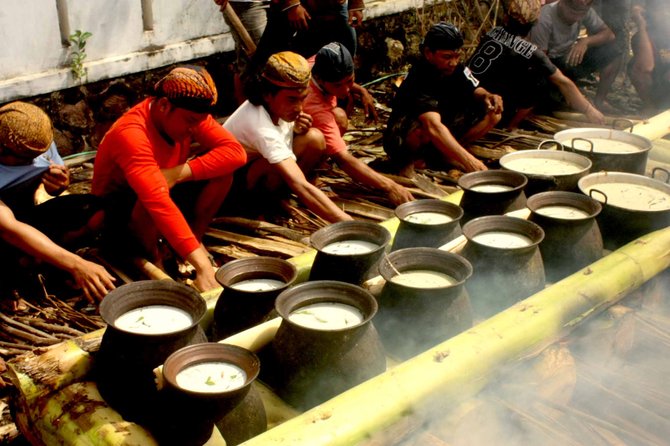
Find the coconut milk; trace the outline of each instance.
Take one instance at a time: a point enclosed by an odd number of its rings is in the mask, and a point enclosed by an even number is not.
[[[190,327],[193,321],[190,315],[182,309],[171,306],[163,305],[151,305],[130,310],[118,317],[114,322],[114,326],[125,331],[141,334],[163,334],[178,331]]]
[[[515,232],[501,231],[488,231],[475,235],[472,240],[483,245],[499,248],[519,248],[529,246],[532,244],[532,240],[526,236]]]
[[[607,204],[630,210],[645,211],[661,211],[670,209],[670,194],[652,187],[636,184],[611,182],[613,183],[602,183],[589,186],[586,192],[595,199],[602,200],[601,194],[595,192],[591,194],[591,189],[595,189],[604,193],[607,197]]]
[[[356,307],[342,303],[332,302],[325,302],[308,305],[300,308],[292,312],[289,316],[290,321],[305,327],[321,330],[333,330],[345,328],[358,325],[362,322],[364,318],[362,313]]]
[[[459,282],[457,279],[447,274],[441,272],[429,270],[411,270],[409,271],[405,271],[391,278],[391,282],[408,287],[421,288],[438,288],[451,286]]]
[[[513,187],[508,185],[500,184],[480,184],[482,185],[477,185],[470,188],[470,190],[478,192],[482,192],[491,193],[509,191],[513,189]]]
[[[536,210],[537,214],[543,215],[548,217],[564,219],[582,219],[587,217],[590,215],[588,213],[578,208],[572,206],[560,205],[552,205],[548,206],[544,206]]]
[[[586,138],[593,143],[593,152],[604,153],[633,153],[640,152],[642,148],[631,143],[605,138]],[[589,144],[583,141],[575,141],[570,140],[561,142],[564,144],[571,144],[576,150],[585,151],[590,151],[591,147]]]
[[[195,365],[189,366],[180,371],[176,376],[176,382],[179,387],[186,390],[203,393],[216,393],[230,391],[242,387],[246,381],[246,374],[239,366],[224,362],[204,362]]]
[[[576,164],[569,161],[546,158],[521,158],[517,159],[513,159],[505,163],[505,167],[512,170],[528,174],[561,175],[567,175],[577,173],[583,170],[583,168]]]
[[[418,224],[433,225],[437,225],[447,223],[454,220],[448,215],[442,213],[434,212],[417,212],[409,215],[404,218],[405,221],[414,223]]]
[[[363,240],[343,240],[326,245],[326,246],[320,250],[325,253],[337,255],[365,254],[373,251],[379,248],[379,245]]]
[[[254,279],[244,280],[233,284],[229,287],[237,290],[255,292],[269,291],[277,289],[285,285],[285,282],[279,280],[273,279],[260,278],[258,279]]]

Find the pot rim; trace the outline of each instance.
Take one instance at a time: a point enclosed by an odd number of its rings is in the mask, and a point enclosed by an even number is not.
[[[521,172],[509,169],[491,169],[491,170],[471,172],[462,175],[458,180],[458,186],[466,191],[481,194],[494,195],[508,193],[523,190],[526,186],[528,182],[526,175]],[[489,184],[500,184],[512,186],[512,189],[493,192],[485,192],[474,190],[471,187]],[[510,180],[517,184],[509,184]],[[467,182],[473,182],[469,186]]]
[[[598,216],[602,210],[602,206],[599,201],[580,193],[565,191],[546,191],[534,195],[528,198],[527,202],[527,206],[532,213],[541,217],[553,220],[570,221],[578,222],[592,219]],[[540,209],[551,205],[566,206],[572,206],[590,214],[586,216],[578,218],[565,218],[548,216],[537,212]]]
[[[394,213],[399,220],[406,224],[420,228],[423,227],[439,227],[445,225],[449,225],[459,221],[463,217],[464,213],[463,209],[459,206],[453,203],[438,199],[420,199],[401,204],[395,208]],[[433,212],[446,215],[452,219],[447,222],[439,224],[431,224],[433,225],[419,223],[406,220],[407,217],[419,212]]]
[[[188,345],[172,353],[165,361],[163,365],[163,376],[170,386],[186,394],[193,395],[203,398],[218,398],[223,395],[237,393],[250,385],[258,376],[260,372],[260,360],[255,353],[247,349],[235,345],[211,342]],[[200,392],[183,388],[177,384],[176,379],[178,373],[189,367],[207,362],[224,362],[232,364],[240,368],[245,372],[246,378],[242,386],[219,392]],[[244,364],[233,361],[240,358],[244,360]]]
[[[595,185],[613,183],[626,183],[645,186],[664,193],[670,198],[670,184],[642,175],[624,172],[612,172],[604,171],[592,173],[581,178],[578,182],[578,187],[581,193],[589,198],[588,188]],[[604,207],[608,207],[633,213],[650,214],[658,214],[666,212],[670,212],[670,207],[663,209],[651,209],[645,210],[635,209],[619,206],[601,201],[594,197]]]
[[[436,248],[413,247],[396,250],[390,253],[381,260],[390,265],[394,271],[402,272],[418,270],[427,270],[447,274],[443,271],[429,267],[415,267],[403,265],[401,266],[396,265],[392,262],[393,258],[411,254],[416,255],[412,258],[419,260],[421,256],[428,257],[441,258],[440,260],[449,260],[453,262],[457,262],[465,267],[465,273],[463,278],[452,284],[447,286],[429,287],[413,287],[405,285],[397,285],[418,290],[433,290],[457,287],[463,285],[472,275],[474,271],[471,263],[463,256]],[[399,274],[394,274],[386,277],[384,269],[380,267],[380,274],[387,282],[394,283],[390,280]]]
[[[501,157],[499,161],[502,168],[522,174],[531,177],[546,177],[565,178],[574,177],[585,174],[592,168],[592,161],[585,156],[572,152],[566,151],[548,150],[536,149],[534,150],[524,150],[506,154]],[[512,160],[520,158],[534,159],[537,158],[544,158],[552,160],[556,160],[573,162],[581,169],[577,172],[563,173],[536,173],[524,172],[507,167],[505,164]]]
[[[323,248],[329,244],[351,239],[352,236],[347,233],[350,231],[359,231],[360,240],[369,242],[380,246],[369,252],[354,254],[346,254],[349,256],[368,256],[376,253],[382,250],[386,249],[392,238],[390,232],[380,224],[371,222],[355,220],[348,220],[330,224],[314,232],[310,237],[310,244],[319,254],[329,256],[338,254],[330,254],[322,251]],[[330,233],[335,233],[330,240],[325,240]]]
[[[275,301],[275,310],[284,321],[297,328],[322,332],[339,332],[362,326],[370,322],[378,311],[377,301],[371,293],[359,286],[350,283],[332,280],[318,280],[301,283],[282,292]],[[356,307],[363,315],[363,319],[360,323],[343,328],[323,330],[311,329],[291,321],[289,317],[291,312],[308,305],[323,302],[330,302],[346,304]],[[313,289],[323,289],[327,290],[317,295],[301,295]],[[352,295],[361,297],[362,303],[354,298],[347,298]],[[285,312],[283,305],[289,306]]]
[[[158,339],[163,337],[180,336],[198,326],[207,311],[207,305],[202,295],[192,288],[179,282],[172,281],[140,280],[123,285],[111,291],[105,297],[98,307],[100,315],[107,325],[107,329],[111,329],[123,334],[150,339],[154,338]],[[179,330],[161,333],[140,333],[120,328],[116,325],[116,321],[121,315],[138,308],[152,305],[159,305],[172,306],[188,313],[192,320],[189,326]],[[129,295],[137,290],[139,292],[146,291],[146,286],[159,289],[163,285],[168,290],[172,290],[172,294],[181,293],[180,298],[169,302],[161,302],[159,296],[153,295],[149,302],[139,299],[130,299]],[[124,299],[128,299],[126,306],[117,316],[110,320],[113,312],[113,299]],[[193,308],[186,305],[185,296],[193,299]]]
[[[503,215],[487,215],[471,220],[463,226],[463,234],[466,238],[468,242],[487,249],[505,251],[522,251],[538,247],[543,240],[545,236],[544,230],[536,223],[520,218]],[[490,232],[494,231],[513,232],[531,238],[531,245],[516,247],[498,247],[480,243],[472,239],[476,236],[485,232]],[[519,230],[524,228],[533,233],[530,234],[521,230]],[[494,227],[486,227],[491,224]]]
[[[560,142],[565,146],[576,152],[584,153],[592,155],[611,155],[615,156],[622,155],[634,155],[649,152],[653,147],[652,141],[641,135],[636,134],[615,129],[597,128],[574,128],[560,131],[554,134],[554,139]],[[633,152],[605,152],[593,151],[583,148],[574,147],[571,143],[573,138],[589,139],[589,137],[607,139],[614,141],[630,143],[639,149]]]
[[[285,283],[272,291],[284,289],[292,285],[297,278],[298,274],[297,268],[291,263],[286,260],[280,258],[267,256],[257,256],[246,258],[232,260],[219,267],[215,274],[215,278],[220,285],[224,288],[233,288],[232,285],[247,279],[245,278],[237,279],[243,275],[261,275],[265,272],[266,276],[257,278],[272,278]],[[250,266],[250,270],[242,271],[226,281],[226,276],[231,270],[244,268],[246,266]],[[252,291],[235,289],[235,291],[244,294],[254,295],[260,293],[257,291]],[[263,264],[271,264],[280,271],[267,271],[267,266]],[[283,276],[282,272],[288,272],[286,280]]]

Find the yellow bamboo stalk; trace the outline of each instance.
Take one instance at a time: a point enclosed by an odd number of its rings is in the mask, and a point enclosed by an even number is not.
[[[527,353],[564,335],[586,318],[601,311],[616,302],[670,265],[670,228],[665,228],[637,239],[589,266],[466,331],[358,386],[244,443],[245,446],[269,445],[318,446],[354,445],[399,420],[407,413],[421,414],[445,408],[481,390],[502,364],[517,360]]]

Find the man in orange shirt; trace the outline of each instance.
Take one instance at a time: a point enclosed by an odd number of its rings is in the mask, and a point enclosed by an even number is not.
[[[122,228],[130,232],[123,237],[136,237],[154,261],[161,263],[158,240],[163,237],[176,253],[193,266],[196,272],[194,284],[201,292],[217,287],[212,262],[201,241],[205,231],[230,189],[234,171],[246,163],[245,151],[235,138],[213,119],[208,111],[217,101],[217,91],[211,76],[202,67],[189,66],[174,69],[155,85],[155,95],[138,104],[117,120],[101,142],[96,159],[92,187],[92,193],[109,198],[110,205],[106,211],[105,226],[117,231]]]

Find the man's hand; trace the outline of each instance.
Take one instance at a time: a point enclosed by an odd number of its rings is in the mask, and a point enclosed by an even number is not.
[[[603,114],[598,109],[593,106],[589,104],[589,105],[584,113],[590,122],[602,125],[605,123],[605,118]]]
[[[82,290],[86,299],[92,303],[101,301],[109,291],[115,289],[114,281],[116,280],[104,267],[98,264],[79,257],[71,271],[70,271],[78,288]]]
[[[351,89],[352,96],[360,100],[367,122],[379,122],[379,117],[375,105],[375,100],[368,90],[362,86],[356,83],[354,83]]]
[[[588,44],[585,38],[581,38],[583,39],[578,39],[572,47],[566,58],[566,62],[568,66],[577,66],[581,64],[583,60],[585,54],[588,48]]]
[[[485,164],[475,157],[471,155],[469,155],[460,162],[462,170],[466,172],[470,172],[488,170]]]
[[[50,195],[55,196],[63,192],[70,184],[70,179],[69,170],[66,166],[54,164],[52,163],[47,171],[43,174],[42,179],[46,192]]]
[[[301,112],[297,119],[294,122],[294,126],[293,130],[295,134],[301,135],[307,132],[311,128],[312,124],[312,119],[311,115],[307,114],[308,113]]]
[[[298,4],[297,6],[292,7],[286,11],[288,20],[290,25],[292,29],[296,31],[301,31],[309,29],[309,21],[311,20],[311,16],[307,11],[302,5]]]
[[[501,96],[487,92],[483,97],[483,101],[486,107],[487,113],[500,114],[503,112],[503,100]]]
[[[170,168],[166,168],[160,169],[167,182],[170,189],[179,183],[187,181],[192,178],[192,172],[188,163],[184,163]]]
[[[412,193],[406,188],[394,182],[388,192],[388,196],[392,203],[397,206],[404,203],[415,200]]]

